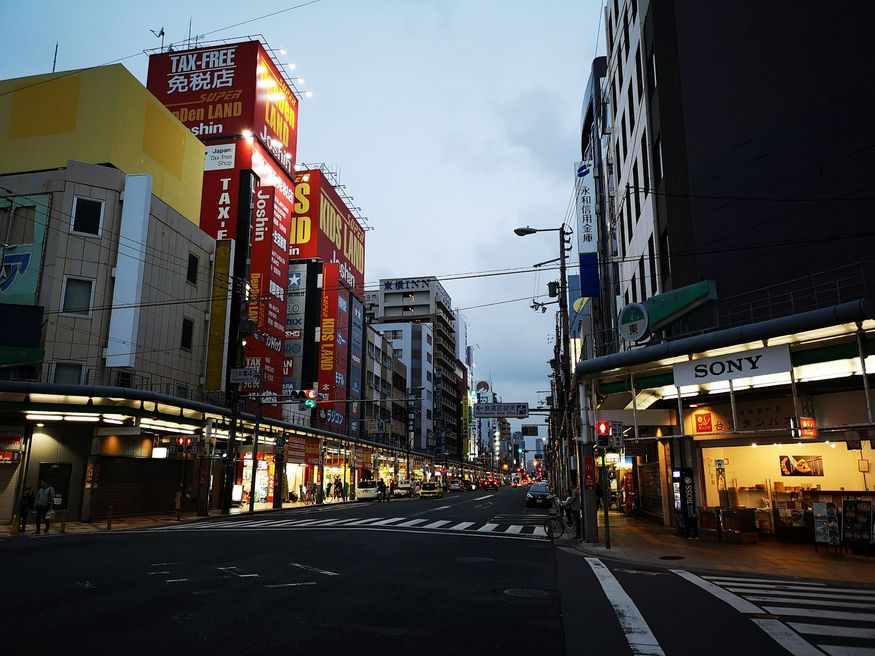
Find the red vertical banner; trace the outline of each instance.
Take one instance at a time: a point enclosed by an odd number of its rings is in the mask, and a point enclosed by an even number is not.
[[[346,369],[339,369],[337,364],[338,328],[339,265],[327,263],[323,265],[323,288],[322,292],[319,348],[318,389],[320,396],[319,410],[316,421],[317,427],[342,433],[345,423],[345,403],[330,403],[333,399],[345,400],[345,395],[338,383],[338,376],[346,377]]]
[[[288,270],[287,252],[290,209],[290,202],[273,187],[256,187],[251,238],[250,269],[250,302],[247,308],[248,318],[255,323],[257,335],[249,339],[245,350],[246,366],[259,369],[260,382],[253,386],[245,386],[244,391],[260,393],[264,407],[264,416],[280,419],[282,412],[278,400],[282,393],[282,370],[285,332],[286,303],[285,298]]]

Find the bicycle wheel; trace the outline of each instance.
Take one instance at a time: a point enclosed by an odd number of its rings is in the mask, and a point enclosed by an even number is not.
[[[552,515],[549,522],[549,528],[551,536],[553,540],[560,538],[564,534],[565,528],[564,523],[559,515]]]

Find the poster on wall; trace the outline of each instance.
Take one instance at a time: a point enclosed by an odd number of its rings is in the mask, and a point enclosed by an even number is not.
[[[866,500],[843,499],[842,541],[848,544],[869,544],[872,540],[872,501]]]
[[[781,455],[779,458],[781,476],[824,476],[822,456],[799,456]]]
[[[839,545],[840,540],[836,504],[831,502],[814,502],[813,509],[815,536],[815,542],[827,544],[833,546]]]

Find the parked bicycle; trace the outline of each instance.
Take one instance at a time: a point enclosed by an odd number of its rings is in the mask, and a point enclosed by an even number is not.
[[[560,503],[558,499],[554,498],[548,522],[548,531],[552,539],[555,540],[563,536],[566,529],[574,531],[574,526],[573,522],[569,520],[564,507]]]

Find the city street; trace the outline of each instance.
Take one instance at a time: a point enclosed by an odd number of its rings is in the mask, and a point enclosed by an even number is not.
[[[675,561],[660,569],[587,556],[573,547],[553,545],[543,530],[545,511],[524,508],[524,490],[506,489],[457,493],[439,499],[343,504],[176,524],[165,527],[85,535],[14,536],[0,541],[0,555],[5,563],[3,609],[5,616],[23,619],[22,628],[3,638],[11,653],[164,654],[190,653],[194,649],[217,654],[302,653],[316,655],[355,649],[412,653],[557,654],[872,654],[875,643],[875,590],[843,584],[688,571]]]

